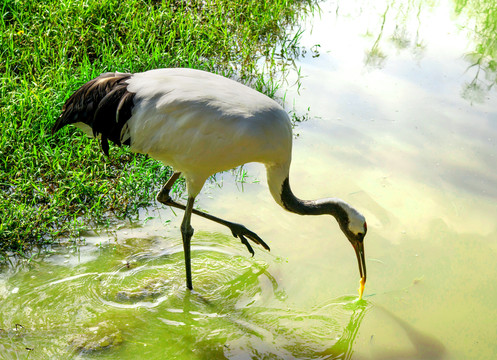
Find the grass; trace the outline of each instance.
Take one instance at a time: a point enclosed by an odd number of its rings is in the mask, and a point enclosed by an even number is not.
[[[0,262],[13,253],[23,254],[34,246],[52,242],[62,236],[77,237],[81,230],[110,223],[115,219],[138,216],[138,208],[152,204],[156,190],[168,177],[170,170],[148,157],[130,153],[126,148],[112,147],[109,159],[101,153],[98,142],[88,139],[74,128],[65,128],[52,138],[50,130],[68,96],[85,82],[106,71],[138,72],[161,67],[190,67],[212,71],[236,78],[272,96],[277,86],[265,80],[258,70],[257,62],[263,55],[273,61],[277,56],[275,49],[281,49],[281,54],[296,44],[296,38],[289,38],[285,30],[311,5],[310,1],[288,0],[265,1],[255,0],[158,1],[146,0],[41,0],[37,1],[7,0],[1,5],[0,34],[0,192]]]

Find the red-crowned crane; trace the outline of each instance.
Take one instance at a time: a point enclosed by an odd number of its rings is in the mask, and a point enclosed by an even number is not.
[[[108,156],[109,140],[117,145],[128,145],[133,152],[146,154],[173,168],[175,172],[157,195],[157,200],[163,204],[185,210],[181,228],[185,258],[187,289],[192,289],[190,257],[190,241],[194,231],[191,225],[191,217],[193,213],[226,226],[230,229],[234,237],[239,238],[253,256],[254,252],[248,240],[260,245],[269,251],[268,245],[256,234],[240,224],[230,222],[194,209],[194,201],[209,176],[249,162],[259,162],[265,164],[269,189],[275,201],[286,210],[303,215],[332,215],[355,250],[361,278],[360,294],[361,298],[366,278],[366,268],[363,242],[367,229],[365,218],[358,211],[342,200],[333,198],[314,200],[301,200],[292,193],[289,180],[292,146],[292,128],[288,115],[278,103],[257,91],[228,78],[199,70],[180,68],[150,70],[142,73],[105,73],[83,85],[66,101],[61,114],[52,129],[53,134],[66,125],[73,124],[91,136],[100,138],[102,150]],[[168,192],[181,173],[185,177],[188,195],[186,207],[172,200]]]

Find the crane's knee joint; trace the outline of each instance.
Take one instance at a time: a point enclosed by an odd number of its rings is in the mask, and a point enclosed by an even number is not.
[[[171,201],[171,198],[169,194],[169,189],[161,189],[163,190],[159,191],[156,197],[156,200],[161,203],[163,204],[167,204],[170,199]]]
[[[194,232],[194,229],[190,224],[186,225],[182,224],[181,227],[181,231],[184,237],[188,238],[189,239],[193,236]]]

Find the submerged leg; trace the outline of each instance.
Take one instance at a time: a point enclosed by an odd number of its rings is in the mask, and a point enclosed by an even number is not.
[[[190,249],[191,239],[193,235],[194,231],[193,227],[191,225],[191,216],[194,202],[195,198],[190,196],[188,199],[186,208],[181,227],[185,260],[186,278],[186,282],[187,288],[191,290],[193,289],[192,285],[191,264],[191,254]]]
[[[248,250],[253,256],[254,252],[248,240],[250,240],[262,246],[267,250],[270,250],[269,246],[255,233],[251,231],[241,224],[230,222],[206,213],[193,209],[193,202],[191,212],[192,213],[225,226],[229,228],[235,238],[239,238],[242,243],[246,246]],[[176,202],[169,197],[169,192],[175,182],[179,177],[181,173],[175,172],[157,195],[157,201],[163,204],[180,209],[186,210],[187,206]]]

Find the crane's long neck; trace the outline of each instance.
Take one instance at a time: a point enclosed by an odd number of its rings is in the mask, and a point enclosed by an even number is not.
[[[289,181],[289,163],[288,165],[266,166],[267,170],[268,184],[271,193],[276,202],[285,209],[291,212],[303,215],[319,215],[328,214],[333,215],[341,226],[349,222],[349,217],[347,211],[349,205],[339,199],[331,198],[327,198],[315,200],[302,200],[295,196],[291,189]]]

